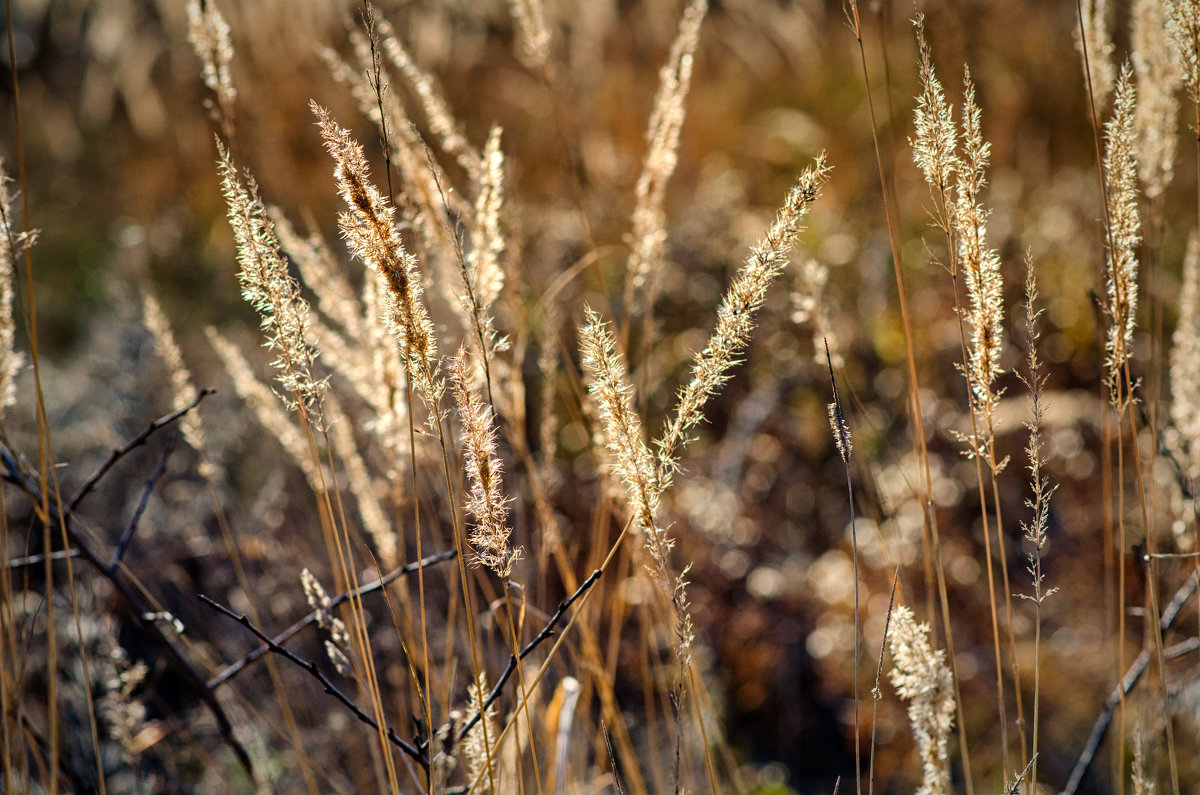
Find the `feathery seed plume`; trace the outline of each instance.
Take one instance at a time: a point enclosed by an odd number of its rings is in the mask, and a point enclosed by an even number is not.
[[[1175,46],[1175,52],[1182,74],[1183,81],[1193,102],[1200,103],[1200,0],[1167,0],[1167,30]]]
[[[1089,78],[1097,110],[1105,105],[1112,90],[1116,73],[1114,62],[1115,47],[1107,25],[1108,9],[1108,0],[1082,0],[1080,5],[1082,36],[1078,27],[1073,32],[1077,48],[1083,56],[1086,47],[1087,60],[1085,78]]]
[[[921,170],[926,182],[934,192],[940,203],[944,204],[952,183],[952,177],[958,166],[956,147],[957,132],[950,106],[946,99],[943,87],[935,72],[931,49],[924,33],[924,16],[919,14],[913,19],[919,51],[919,72],[922,89],[915,112],[915,140],[909,139],[915,163]]]
[[[368,165],[361,146],[355,141],[348,130],[337,125],[325,109],[313,102],[309,105],[318,119],[326,147],[335,162],[335,176],[340,194],[351,209],[339,215],[339,226],[353,253],[372,269],[386,283],[385,310],[387,323],[406,356],[410,376],[429,399],[441,393],[432,376],[431,365],[437,355],[432,323],[422,300],[422,287],[415,257],[406,250],[394,221],[394,210],[370,180]]]
[[[1038,322],[1042,310],[1037,308],[1038,288],[1032,257],[1027,253],[1025,259],[1026,270],[1025,289],[1025,323],[1028,349],[1026,372],[1018,374],[1030,394],[1031,418],[1024,424],[1029,433],[1025,447],[1030,484],[1030,495],[1024,503],[1032,512],[1031,519],[1021,522],[1027,550],[1027,571],[1031,576],[1032,594],[1018,594],[1034,604],[1034,655],[1039,653],[1042,630],[1041,606],[1044,601],[1056,592],[1057,588],[1046,588],[1042,560],[1047,543],[1050,504],[1057,487],[1052,485],[1044,472],[1043,429],[1045,410],[1043,391],[1045,379],[1038,350],[1041,334]],[[1028,791],[1037,792],[1037,762],[1040,746],[1039,734],[1041,703],[1041,670],[1035,661],[1034,672],[1033,729]]]
[[[1141,179],[1148,200],[1159,196],[1173,177],[1176,151],[1176,120],[1178,108],[1176,90],[1181,79],[1180,69],[1169,40],[1168,13],[1161,0],[1136,0],[1133,9],[1133,47],[1131,56],[1137,85],[1138,100],[1134,116],[1134,125]]]
[[[479,166],[480,179],[471,238],[471,249],[465,259],[466,293],[460,302],[470,314],[470,325],[487,349],[480,354],[486,357],[497,342],[491,308],[503,288],[505,276],[500,260],[506,244],[500,222],[504,199],[504,157],[500,145],[501,129],[494,126],[489,135]]]
[[[964,77],[964,103],[962,115],[962,135],[963,155],[959,165],[953,223],[958,252],[958,266],[964,274],[970,305],[965,317],[971,332],[968,366],[970,385],[975,402],[985,415],[992,414],[998,396],[991,387],[1003,370],[999,367],[1003,337],[1003,285],[999,258],[995,250],[989,247],[986,240],[988,212],[980,205],[979,196],[985,184],[991,145],[982,138],[980,109],[976,103],[974,86],[968,71]]]
[[[128,654],[118,644],[108,656],[115,670],[105,684],[106,691],[97,703],[99,713],[107,725],[112,737],[118,742],[131,761],[145,748],[138,736],[148,726],[146,702],[134,695],[150,672],[148,667],[142,660],[130,665]]]
[[[475,207],[477,231],[468,261],[474,277],[476,293],[481,307],[486,309],[498,298],[504,283],[504,272],[500,265],[499,259],[505,248],[505,241],[500,225],[501,212],[503,208],[505,185],[503,152],[500,147],[501,129],[493,125],[480,160],[480,188]]]
[[[502,486],[502,465],[496,450],[496,432],[492,409],[483,402],[472,386],[466,349],[462,347],[449,363],[449,378],[451,390],[462,423],[464,460],[469,489],[465,508],[476,523],[469,538],[478,561],[503,578],[509,577],[517,560],[521,557],[521,549],[512,549],[510,541],[511,532],[507,524],[509,500],[504,496]]]
[[[175,406],[187,406],[194,400],[198,391],[192,382],[191,374],[184,363],[169,322],[158,301],[148,288],[143,286],[142,291],[144,323],[154,339],[156,352],[167,368]],[[213,477],[215,469],[205,456],[205,438],[197,411],[191,411],[179,420],[183,438],[200,456],[198,471],[204,477]]]
[[[633,404],[632,393],[623,359],[615,350],[615,342],[609,325],[593,310],[585,308],[586,323],[580,330],[583,364],[589,376],[589,392],[597,405],[607,448],[612,455],[611,468],[624,484],[635,528],[641,531],[652,561],[645,565],[653,580],[670,600],[674,613],[673,629],[676,636],[675,654],[678,664],[685,667],[690,658],[693,633],[686,590],[686,569],[677,576],[671,574],[670,554],[675,542],[666,529],[658,526],[656,519],[660,498],[664,490],[656,470],[654,457],[643,439],[642,424]],[[679,697],[684,679],[680,674],[675,683],[674,697]]]
[[[930,629],[929,624],[918,624],[908,606],[897,605],[892,616],[892,629],[889,640],[894,666],[890,673],[891,680],[901,698],[909,702],[908,713],[912,729],[922,759],[923,779],[916,795],[944,795],[950,791],[947,747],[955,710],[952,675],[946,664],[943,651],[934,649],[929,641]]]
[[[729,378],[729,370],[739,362],[755,324],[754,317],[765,301],[766,291],[787,264],[789,252],[799,233],[801,220],[818,196],[830,171],[822,152],[803,174],[789,193],[774,222],[763,239],[754,247],[724,296],[718,309],[716,326],[705,348],[694,356],[690,382],[678,392],[676,414],[666,425],[659,441],[657,477],[653,479],[659,492],[669,487],[676,464],[676,451],[688,441],[688,431],[702,421],[704,404]]]
[[[1043,430],[1046,407],[1043,400],[1044,376],[1038,348],[1041,337],[1038,321],[1042,310],[1035,308],[1038,297],[1038,290],[1032,259],[1026,256],[1026,326],[1028,341],[1027,372],[1019,375],[1030,393],[1031,419],[1025,423],[1029,434],[1026,446],[1027,470],[1030,476],[1031,496],[1024,502],[1033,512],[1032,520],[1021,524],[1030,549],[1028,569],[1033,579],[1034,600],[1040,602],[1058,589],[1043,589],[1044,579],[1041,567],[1041,555],[1048,541],[1047,536],[1050,502],[1058,486],[1052,486],[1043,469],[1045,464]]]
[[[212,110],[226,137],[232,135],[234,104],[237,94],[232,82],[230,67],[234,55],[229,26],[213,0],[188,0],[186,8],[188,19],[188,39],[202,64],[202,76],[206,86],[215,93],[217,104]]]
[[[340,675],[347,676],[351,674],[353,668],[343,649],[350,648],[350,638],[344,622],[332,613],[332,601],[316,576],[306,567],[301,570],[301,582],[308,604],[316,613],[316,620],[319,627],[327,632],[329,636],[324,643],[326,655]]]
[[[272,365],[278,370],[277,378],[284,391],[281,397],[290,408],[301,410],[314,425],[320,422],[319,404],[327,383],[312,374],[318,352],[308,339],[309,307],[301,295],[299,286],[289,273],[271,222],[261,201],[255,181],[246,173],[244,184],[226,148],[218,139],[223,192],[228,206],[228,217],[236,240],[243,296],[258,310],[267,340],[265,346],[277,355]]]
[[[690,86],[695,51],[698,45],[701,26],[708,8],[708,0],[692,0],[684,11],[667,62],[660,71],[660,83],[647,130],[648,148],[635,192],[636,204],[632,219],[633,223],[632,236],[633,246],[627,266],[627,298],[640,311],[649,311],[655,296],[655,274],[661,267],[666,239],[665,216],[663,209],[666,186],[677,166],[679,138],[686,113],[685,102]]]
[[[633,406],[632,391],[623,359],[615,350],[615,341],[609,325],[590,307],[585,309],[586,324],[580,330],[582,360],[589,377],[589,392],[597,404],[608,450],[613,454],[612,468],[626,487],[628,500],[639,528],[653,534],[661,490],[657,484],[653,457],[643,438],[641,420]]]
[[[530,66],[546,72],[549,67],[551,36],[546,20],[546,11],[542,0],[509,0],[510,13],[516,23],[522,58]]]
[[[336,643],[327,638],[324,643],[326,654],[338,673],[343,676],[349,676],[352,671],[352,666],[346,655]]]
[[[1112,118],[1105,125],[1106,146],[1103,167],[1109,195],[1109,249],[1106,260],[1107,311],[1111,319],[1106,347],[1109,381],[1115,380],[1131,354],[1138,302],[1138,248],[1141,238],[1141,225],[1138,210],[1138,166],[1134,148],[1133,121],[1136,102],[1130,65],[1126,63],[1122,68],[1117,84]]]
[[[487,747],[488,740],[494,741],[499,735],[495,725],[496,710],[494,704],[486,709],[482,709],[490,693],[485,672],[480,672],[476,681],[468,685],[468,713],[480,712],[482,718],[466,733],[461,748],[461,753],[466,762],[469,781],[491,781],[491,775],[485,775],[485,770],[492,764],[496,756],[495,750]]]
[[[852,438],[848,423],[845,417],[834,373],[832,357],[829,352],[827,341],[825,346],[826,360],[829,372],[833,399],[827,406],[827,413],[837,450],[844,463],[849,463],[852,452]]]
[[[301,584],[309,606],[318,612],[318,624],[322,618],[322,612],[328,612],[331,602],[327,593],[316,577],[306,566],[301,572]]]
[[[311,571],[306,567],[301,570],[301,584],[308,604],[316,613],[316,620],[319,627],[329,632],[330,638],[337,645],[348,646],[350,641],[344,622],[332,614],[332,602],[321,583]]]
[[[852,449],[852,437],[847,424],[839,402],[835,401],[827,404],[827,415],[838,453],[844,462],[848,462]]]

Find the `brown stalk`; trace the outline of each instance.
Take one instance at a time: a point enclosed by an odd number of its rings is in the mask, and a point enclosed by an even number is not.
[[[873,795],[875,750],[876,746],[877,714],[878,702],[882,697],[880,683],[882,676],[883,661],[885,656],[893,609],[895,604],[895,596],[899,573],[899,569],[895,568],[893,578],[893,582],[889,599],[889,605],[885,620],[885,625],[878,656],[877,667],[872,694],[872,708],[871,737],[869,757],[868,784],[868,795]]]
[[[1104,223],[1103,227],[1105,250],[1112,250],[1113,243],[1108,220],[1111,214],[1107,182],[1104,177],[1100,125],[1095,90],[1093,85],[1082,4],[1082,0],[1075,0],[1079,27],[1088,103],[1094,150],[1097,180],[1102,201]],[[1117,636],[1115,668],[1118,676],[1124,664],[1125,612],[1125,579],[1123,557],[1125,546],[1125,529],[1123,515],[1122,462],[1119,427],[1117,448],[1118,456],[1117,478],[1118,500],[1118,543],[1111,556],[1106,558],[1106,569],[1116,568],[1118,580],[1116,591],[1117,601]],[[1109,470],[1106,466],[1103,480],[1106,526],[1105,550],[1110,550],[1109,539],[1111,534],[1110,509],[1112,498]],[[1122,754],[1119,745],[1114,751],[1114,763],[1117,768],[1118,793],[1124,793]],[[1106,412],[1104,457],[1109,460],[1113,443],[1108,434],[1109,426]],[[1123,692],[1120,696],[1119,736],[1124,737],[1125,707]]]
[[[867,65],[857,0],[848,0],[851,29],[858,45],[860,63],[871,122],[872,137],[882,196],[904,333],[911,416],[915,427],[914,446],[922,466],[923,490],[918,495],[923,507],[923,536],[928,584],[928,561],[932,557],[951,671],[955,671],[954,660],[955,656],[948,598],[937,521],[933,511],[931,498],[932,482],[927,443],[920,398],[909,310],[903,275],[903,267],[898,238],[899,221],[889,193],[878,129],[878,124]],[[964,711],[958,677],[954,672],[955,699],[959,726],[959,744],[968,795],[974,794],[969,754],[963,725]]]
[[[960,348],[971,426],[970,441],[976,473],[977,488],[985,548],[986,566],[995,669],[1003,777],[1007,779],[1009,766],[1008,756],[1009,750],[1007,713],[1002,671],[998,614],[990,525],[981,451],[979,424],[979,409],[974,390],[980,386],[974,383],[964,319],[966,312],[962,303],[959,278],[961,266],[957,240],[962,231],[958,227],[949,183],[929,183],[935,200],[934,225],[944,234],[948,260],[945,267],[951,280],[954,298],[954,308],[959,334]],[[922,69],[929,68],[932,79],[932,63],[927,63],[923,54]],[[993,455],[992,462],[993,490],[995,486],[995,463]],[[923,31],[919,29],[918,40],[925,47]],[[961,162],[958,169],[971,167]]]
[[[825,340],[825,352],[831,385],[832,401],[828,406],[829,419],[836,447],[842,460],[846,479],[852,542],[854,588],[854,631],[853,674],[855,766],[856,795],[862,794],[859,686],[859,672],[861,631],[857,531],[855,519],[854,498],[850,467],[852,445],[849,427],[837,386],[827,340]]]

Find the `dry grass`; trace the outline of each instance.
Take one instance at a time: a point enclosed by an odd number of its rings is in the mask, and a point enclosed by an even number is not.
[[[1176,144],[1199,113],[1195,3],[1081,3],[1071,14],[1030,2],[984,4],[972,18],[902,9],[830,8],[750,2],[409,4],[162,2],[68,4],[41,28],[28,9],[8,24],[15,54],[0,194],[0,460],[7,573],[0,586],[0,791],[657,793],[662,792],[1189,792],[1199,783],[1197,520],[1200,155]],[[81,67],[74,82],[53,65],[57,55]]]

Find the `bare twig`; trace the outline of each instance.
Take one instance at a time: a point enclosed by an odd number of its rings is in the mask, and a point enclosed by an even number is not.
[[[457,553],[454,549],[423,558],[398,569],[380,579],[352,591],[343,593],[331,600],[326,610],[331,610],[348,600],[377,591],[399,578],[416,571],[454,558]],[[270,646],[265,643],[228,666],[215,676],[208,680],[207,688],[216,689],[236,676],[247,666],[271,651]],[[277,644],[282,644],[310,625],[317,622],[319,610],[314,610],[269,640]]]
[[[1074,795],[1087,772],[1106,734],[1114,713],[1123,699],[1134,687],[1150,663],[1151,657],[1149,650],[1143,649],[1127,670],[1120,684],[1115,687],[1094,723],[1091,734],[1078,759],[1067,784],[1060,795]],[[1186,602],[1195,593],[1200,582],[1197,573],[1193,573],[1178,590],[1162,612],[1159,624],[1164,631],[1171,626]],[[1172,659],[1197,650],[1200,646],[1200,638],[1191,638],[1185,641],[1163,650],[1163,659]]]
[[[201,390],[192,404],[156,420],[135,438],[116,450],[99,470],[90,477],[61,512],[53,505],[48,505],[48,513],[39,513],[40,518],[48,524],[58,525],[75,553],[100,572],[130,606],[133,617],[162,649],[193,687],[198,696],[212,714],[220,734],[252,781],[257,781],[253,766],[246,748],[234,734],[232,723],[213,691],[207,687],[204,677],[184,651],[170,639],[152,617],[160,611],[150,609],[142,595],[126,577],[119,560],[110,564],[90,545],[89,540],[73,528],[70,519],[75,507],[100,481],[115,463],[134,449],[143,445],[154,432],[178,420],[214,390]],[[12,454],[5,448],[0,458],[0,477],[16,485],[37,505],[43,505],[41,485],[27,477]]]
[[[118,542],[110,567],[115,567],[121,561],[128,546],[132,539],[138,524],[147,506],[150,495],[155,486],[165,473],[168,460],[174,451],[178,440],[177,433],[169,438],[158,465],[145,484],[143,491],[133,515]]]
[[[328,693],[349,709],[358,720],[378,731],[380,727],[375,720],[364,712],[347,696],[330,681],[313,662],[300,657],[284,647],[276,643],[249,620],[245,614],[238,614],[202,594],[198,594],[197,598],[218,612],[238,622],[267,645],[269,651],[278,654],[306,671],[320,682]],[[384,727],[388,740],[402,752],[411,758],[424,769],[428,769],[429,762],[424,748],[420,749],[402,739],[389,727]]]
[[[201,389],[192,403],[153,421],[140,433],[121,447],[114,449],[107,460],[81,485],[67,503],[67,509],[74,511],[81,501],[89,494],[114,465],[133,450],[146,444],[151,436],[157,431],[174,423],[196,408],[205,397],[216,393],[214,389]]]
[[[510,656],[508,664],[498,679],[491,692],[480,708],[462,727],[454,739],[455,744],[463,740],[467,734],[481,718],[482,713],[488,709],[499,696],[504,686],[515,671],[519,662],[535,650],[537,646],[554,635],[556,625],[565,615],[567,610],[591,588],[602,574],[602,569],[596,569],[585,579],[571,596],[560,604],[556,611],[542,629],[520,652],[516,657]]]

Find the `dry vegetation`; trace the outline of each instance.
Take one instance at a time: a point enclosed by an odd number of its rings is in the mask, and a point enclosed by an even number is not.
[[[1200,127],[1200,9],[1192,2],[979,3],[964,11],[812,2],[352,2],[313,0],[65,0],[16,4],[7,26],[0,267],[0,554],[0,792],[255,792],[1191,792],[1200,786],[1200,541],[1193,485],[1200,472],[1200,148],[1185,145]]]

